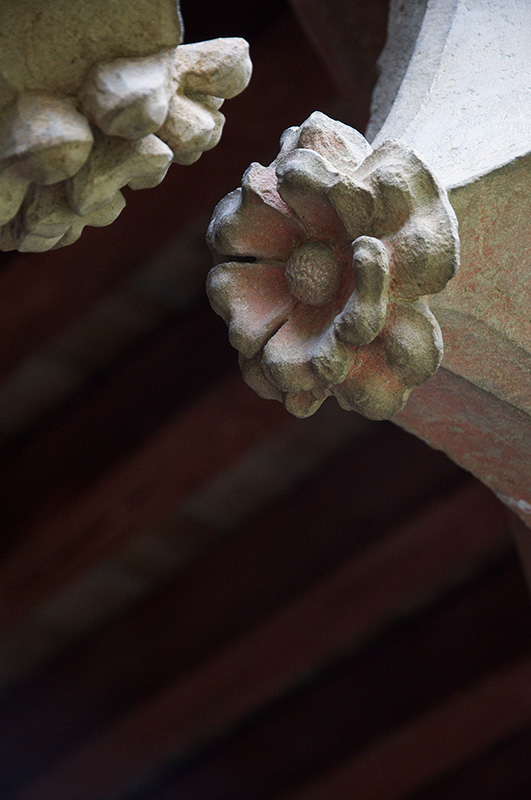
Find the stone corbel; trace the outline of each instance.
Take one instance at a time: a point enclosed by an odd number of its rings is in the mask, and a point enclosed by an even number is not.
[[[292,414],[303,417],[315,412],[326,397],[333,394],[342,406],[377,419],[390,418],[443,450],[490,485],[529,524],[531,517],[531,346],[529,260],[529,157],[531,100],[527,66],[531,47],[531,7],[527,1],[479,0],[431,0],[423,5],[391,2],[388,42],[381,58],[382,75],[375,92],[367,140],[351,128],[317,113],[283,135],[279,156],[267,168],[253,163],[244,176],[241,188],[227,196],[215,209],[208,236],[217,261],[207,283],[211,304],[229,325],[230,342],[238,349],[244,378],[261,396],[281,400]],[[313,31],[315,41],[330,34],[335,19],[338,34],[355,29],[344,18],[354,12],[341,0],[332,0],[327,6],[327,27]],[[319,20],[318,0],[294,0],[294,5],[310,20]],[[323,42],[322,52],[334,52],[331,40]],[[457,273],[459,257],[458,223],[462,266]]]
[[[108,225],[126,205],[120,189],[126,185],[134,189],[149,188],[161,183],[171,163],[190,164],[218,143],[224,123],[221,104],[244,89],[252,75],[247,43],[238,37],[183,45],[181,18],[176,0],[90,0],[6,0],[0,6],[0,25],[4,39],[0,56],[0,250],[42,251],[73,243],[86,225]]]

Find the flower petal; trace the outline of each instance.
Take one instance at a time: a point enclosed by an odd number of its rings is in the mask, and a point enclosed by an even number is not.
[[[253,163],[243,176],[242,187],[226,196],[215,208],[207,236],[210,247],[226,261],[235,256],[242,257],[256,257],[267,260],[287,261],[293,249],[302,241],[303,235],[301,229],[288,208],[277,193],[275,171],[271,168],[266,168],[257,163]]]
[[[11,220],[4,225],[0,227],[0,251],[8,252],[16,249],[15,233],[16,233],[17,222],[16,218]]]
[[[180,164],[189,165],[197,161],[203,152],[213,148],[220,139],[225,119],[221,112],[213,110],[195,99],[177,94],[171,97],[169,103],[169,110],[164,123],[157,132],[158,136],[166,143],[173,153],[173,161]]]
[[[399,375],[406,386],[411,388],[425,381],[435,373],[441,361],[443,354],[442,334],[437,320],[424,302],[419,301],[415,303],[402,303],[397,305],[394,319],[384,330],[380,338],[387,363]]]
[[[90,226],[101,227],[111,224],[118,216],[125,207],[125,199],[119,190],[113,195],[107,204],[83,216],[77,216],[73,224],[60,240],[54,245],[54,249],[74,243],[80,237],[84,227],[88,225]]]
[[[0,171],[0,225],[4,225],[14,218],[18,211],[26,195],[30,182],[21,178],[14,169],[8,169]]]
[[[371,218],[374,211],[374,200],[370,191],[363,185],[346,176],[342,176],[328,191],[328,198],[344,225],[349,239],[353,240],[370,231]]]
[[[53,248],[76,221],[79,217],[68,205],[64,183],[60,183],[49,186],[40,186],[34,185],[26,195],[16,226],[16,240],[17,248],[22,252],[42,252]]]
[[[342,341],[359,346],[371,342],[384,327],[387,310],[387,299],[390,275],[388,254],[384,245],[377,239],[363,235],[353,242],[353,266],[355,278],[354,290],[341,313],[335,319],[335,328],[338,336]]]
[[[170,93],[168,77],[169,69],[169,55],[166,50],[152,55],[141,58],[118,58],[108,62],[100,62],[93,66],[86,77],[80,96],[84,113],[107,135],[134,139],[143,137],[156,132],[163,123],[168,112]]]
[[[280,159],[289,152],[297,148],[299,139],[300,127],[296,126],[292,126],[292,127],[285,129],[281,135],[280,140],[280,149],[278,154],[270,166],[273,167],[277,164]]]
[[[288,153],[276,163],[279,194],[300,220],[310,237],[326,241],[347,240],[346,232],[342,223],[328,198],[328,190],[339,180],[339,174],[322,156],[311,150],[296,149]]]
[[[186,92],[191,91],[228,99],[235,96],[245,89],[251,77],[252,65],[249,56],[249,45],[243,38],[231,37],[204,41],[179,46],[175,51],[173,69],[175,78],[184,88]]]
[[[392,268],[393,278],[393,292],[398,296],[413,298],[440,291],[457,270],[459,265],[459,247],[456,217],[444,190],[440,187],[428,168],[411,150],[398,142],[386,141],[365,160],[356,173],[358,180],[369,186],[375,198],[375,209],[371,223],[371,234],[386,241],[393,252]]]
[[[296,392],[312,390],[316,392],[323,388],[323,382],[312,367],[312,359],[326,352],[326,342],[323,341],[328,335],[334,313],[330,306],[314,308],[300,304],[293,309],[287,321],[265,345],[263,353],[263,364],[266,375],[281,391]]]
[[[115,195],[117,191],[128,183],[135,188],[154,186],[161,182],[165,175],[171,162],[172,152],[157,136],[151,134],[141,139],[129,140],[113,137],[100,137],[84,165],[66,185],[69,204],[74,211],[83,216],[107,205]]]
[[[370,185],[375,197],[375,210],[371,222],[371,231],[375,237],[388,236],[399,230],[407,221],[415,207],[415,199],[405,176],[395,164],[384,164],[377,167],[371,175]]]
[[[314,150],[326,158],[329,163],[337,170],[346,175],[352,176],[357,168],[373,150],[362,134],[344,123],[330,118],[321,112],[315,111],[300,127],[298,147]]]
[[[239,359],[239,363],[243,378],[246,384],[256,392],[261,397],[268,399],[274,399],[283,402],[283,396],[279,389],[270,382],[266,377],[263,371],[261,353],[249,359],[240,353]]]
[[[287,411],[295,416],[299,418],[306,418],[314,414],[319,408],[325,400],[327,395],[321,397],[317,397],[310,391],[304,392],[287,392],[284,396],[284,404]]]
[[[214,309],[225,321],[229,326],[229,342],[248,358],[254,356],[274,333],[286,322],[289,313],[295,302],[288,291],[282,263],[251,263],[229,262],[215,267],[210,271],[207,281],[207,294]]]
[[[350,354],[347,348],[337,337],[331,325],[325,332],[314,349],[314,353],[311,359],[311,365],[313,370],[320,380],[322,384],[329,386],[343,382],[348,374],[350,367]]]
[[[441,198],[441,190],[427,166],[419,159],[411,149],[397,141],[387,140],[374,150],[365,160],[356,173],[357,181],[361,180],[369,185],[376,197],[376,212],[373,221],[373,235],[378,237],[396,232],[416,209]]]
[[[88,121],[76,108],[73,102],[47,94],[26,93],[21,95],[3,112],[2,125],[2,140],[0,144],[0,169],[13,167],[24,182],[29,181],[42,185],[50,185],[69,178],[77,173],[87,159],[94,143],[94,138]]]
[[[352,366],[349,375],[343,383],[332,387],[332,392],[337,399],[342,408],[359,412],[370,419],[379,420],[388,419],[398,413],[404,406],[410,391],[404,384],[400,376],[386,362],[380,341],[378,338],[362,348],[356,349],[350,346],[352,362]]]
[[[400,231],[386,240],[392,252],[392,269],[395,282],[393,289],[395,295],[406,298],[414,298],[441,291],[457,271],[459,264],[459,241],[457,235],[457,222],[453,213],[449,213],[444,202],[436,205],[429,214],[425,209],[422,214],[414,215]]]

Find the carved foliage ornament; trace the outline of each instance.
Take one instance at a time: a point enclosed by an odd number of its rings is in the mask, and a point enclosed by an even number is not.
[[[435,374],[443,354],[441,330],[427,303],[427,296],[441,291],[458,268],[459,250],[456,217],[445,193],[426,166],[409,148],[389,140],[373,151],[361,133],[316,111],[303,125],[284,131],[279,155],[268,168],[254,162],[243,176],[242,187],[226,196],[216,207],[209,229],[209,241],[218,262],[209,275],[207,290],[212,307],[228,323],[230,343],[240,352],[240,364],[245,381],[263,397],[282,401],[288,410],[300,418],[314,414],[327,396],[334,395],[343,408],[357,411],[372,419],[387,419],[402,409],[412,388]]]
[[[95,64],[88,72],[77,96],[62,96],[36,91],[22,93],[0,111],[0,250],[42,251],[72,243],[79,237],[85,225],[106,225],[113,221],[126,204],[120,190],[125,184],[134,189],[153,187],[162,181],[171,162],[190,164],[219,142],[225,118],[219,111],[224,99],[233,97],[245,88],[250,78],[251,68],[247,44],[243,39],[229,38],[178,46],[146,57],[122,58]]]

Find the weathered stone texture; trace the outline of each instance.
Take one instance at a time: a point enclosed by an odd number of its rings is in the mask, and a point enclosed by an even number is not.
[[[188,165],[218,143],[225,119],[219,110],[224,100],[238,94],[249,82],[251,71],[247,42],[236,37],[182,46],[182,28],[177,3],[115,0],[85,3],[80,0],[25,0],[21,3],[7,2],[0,8],[0,27],[7,42],[0,56],[0,250],[42,251],[74,242],[85,225],[109,224],[125,205],[119,190],[125,185],[137,190],[156,186],[164,177],[171,161]]]
[[[445,193],[423,163],[410,150],[396,142],[386,142],[374,151],[358,132],[316,111],[300,128],[290,128],[283,134],[280,156],[267,168],[254,163],[244,175],[241,189],[227,196],[215,210],[208,236],[219,263],[209,274],[208,291],[211,304],[229,325],[229,340],[239,351],[243,377],[261,396],[281,400],[289,411],[302,418],[315,412],[327,396],[334,395],[343,408],[356,410],[373,419],[385,419],[401,411],[412,388],[433,376],[443,355],[440,327],[427,306],[427,296],[439,292],[457,270],[459,259],[457,223]]]

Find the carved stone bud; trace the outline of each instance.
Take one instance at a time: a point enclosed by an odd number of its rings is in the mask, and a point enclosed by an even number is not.
[[[334,395],[343,408],[357,411],[372,419],[386,419],[401,411],[412,389],[432,376],[441,362],[443,347],[440,327],[427,305],[427,295],[441,291],[459,267],[459,248],[456,217],[445,193],[428,168],[409,148],[389,140],[373,151],[360,133],[316,111],[302,126],[284,131],[279,155],[268,168],[254,162],[243,176],[242,187],[228,195],[216,206],[207,236],[218,263],[209,274],[207,290],[212,307],[228,323],[230,342],[239,350],[243,378],[261,396],[282,401],[288,410],[300,418],[313,414],[328,395]]]
[[[247,42],[234,37],[182,46],[182,25],[176,0],[160,0],[146,20],[147,6],[143,0],[96,0],[88,4],[59,0],[30,0],[21,7],[13,0],[0,6],[0,17],[6,46],[0,54],[0,250],[43,251],[75,241],[85,225],[108,225],[125,205],[119,190],[126,185],[135,190],[153,187],[163,179],[171,162],[190,164],[219,142],[225,118],[219,111],[224,99],[233,97],[245,88],[252,74]]]
[[[172,88],[168,115],[158,134],[172,149],[174,162],[187,165],[196,161],[204,151],[211,149],[219,142],[225,119],[219,110],[224,100],[234,97],[246,87],[250,79],[252,69],[247,42],[240,38],[225,38],[179,46],[175,52],[170,71]]]
[[[28,94],[20,97],[8,108],[2,119],[2,134],[0,144],[0,164],[3,169],[14,167],[17,173],[24,179],[42,185],[49,185],[67,179],[76,173],[87,159],[93,144],[93,136],[89,125],[84,116],[79,113],[72,102],[43,94]]]
[[[165,175],[172,159],[172,152],[156,135],[150,135],[137,140],[129,141],[117,138],[99,140],[90,158],[83,167],[67,184],[67,194],[71,208],[77,213],[82,216],[103,207],[116,193],[119,189],[128,184],[134,188],[148,188],[161,182]]]
[[[85,113],[105,134],[132,139],[139,138],[153,133],[161,127],[167,115],[170,97],[169,75],[170,55],[165,51],[154,56],[132,59],[119,58],[113,61],[95,65],[89,74],[81,93],[81,102]]]

